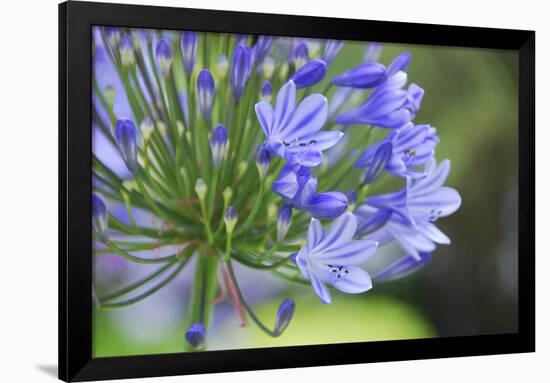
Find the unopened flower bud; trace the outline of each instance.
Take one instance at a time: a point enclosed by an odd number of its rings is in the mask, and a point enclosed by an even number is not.
[[[194,189],[199,199],[200,200],[204,200],[207,190],[207,186],[205,182],[202,178],[198,178],[196,182],[195,187]]]
[[[180,42],[181,46],[183,66],[188,76],[193,72],[193,68],[195,63],[195,59],[198,41],[198,32],[182,32]]]
[[[198,322],[191,325],[185,334],[185,338],[189,345],[196,349],[198,349],[204,346],[206,338],[206,330],[203,324]]]
[[[248,163],[245,161],[241,161],[238,165],[238,169],[237,167],[238,172],[238,174],[237,172],[239,178],[243,176],[247,170],[248,168]]]
[[[140,125],[140,128],[141,132],[144,142],[148,141],[154,129],[154,123],[151,117],[145,117],[142,121]]]
[[[110,107],[113,108],[116,96],[116,90],[113,86],[109,85],[105,87],[104,91],[104,95],[107,102]]]
[[[235,100],[240,100],[252,71],[252,62],[250,50],[245,46],[241,45],[234,49],[231,65],[230,83]]]
[[[93,231],[98,238],[102,243],[106,243],[109,241],[108,234],[108,211],[102,198],[96,194],[92,193],[92,227]]]
[[[208,69],[203,69],[198,76],[197,85],[198,106],[204,119],[209,121],[212,111],[212,109],[216,93],[216,90],[213,77],[211,73]]]
[[[161,39],[158,43],[156,50],[157,61],[162,75],[166,78],[169,76],[173,57],[172,54],[172,50],[169,43],[165,39]]]
[[[271,157],[269,150],[263,145],[260,145],[256,152],[256,165],[259,173],[260,179],[264,180],[266,176],[269,169]]]
[[[292,55],[292,59],[296,70],[300,69],[307,61],[309,56],[307,43],[303,42],[300,42],[294,49]]]
[[[262,64],[262,67],[263,73],[266,79],[270,79],[273,75],[275,68],[275,63],[274,59],[270,56],[266,56]]]
[[[339,40],[327,40],[324,49],[322,57],[323,61],[325,61],[329,66],[343,46],[343,41]]]
[[[311,86],[316,84],[324,78],[326,71],[327,64],[323,60],[315,59],[306,63],[292,75],[290,79],[294,81],[296,88],[303,88]]]
[[[216,66],[217,72],[220,78],[223,79],[226,77],[228,68],[228,62],[227,58],[224,54],[220,54],[217,59]]]
[[[278,214],[277,225],[277,237],[278,241],[282,241],[285,237],[292,222],[292,206],[286,204],[281,207]]]
[[[218,167],[224,159],[226,155],[227,149],[227,131],[223,125],[218,124],[214,130],[210,139],[210,146],[212,154],[212,161],[214,166]]]
[[[133,39],[129,34],[125,34],[122,38],[120,42],[119,49],[120,54],[121,62],[123,66],[128,66],[133,65],[135,61],[134,46]]]
[[[131,120],[118,120],[116,124],[115,133],[115,137],[121,154],[129,170],[134,174],[138,172],[137,153],[138,146],[137,143],[137,130],[134,124]]]
[[[227,233],[232,233],[237,222],[238,218],[237,213],[234,207],[233,206],[229,206],[224,214],[224,220]]]
[[[260,99],[263,101],[270,102],[272,97],[272,87],[271,83],[267,80],[266,79],[262,85],[260,92]]]
[[[293,317],[295,310],[295,304],[291,299],[286,299],[280,305],[275,319],[274,336],[280,336],[290,323]]]
[[[231,187],[229,186],[225,188],[222,194],[224,202],[224,205],[227,206],[231,200],[233,196],[233,191]]]

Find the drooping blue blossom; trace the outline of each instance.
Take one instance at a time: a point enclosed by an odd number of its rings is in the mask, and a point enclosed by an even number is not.
[[[327,40],[325,44],[324,50],[322,56],[322,60],[326,62],[328,66],[329,65],[330,65],[338,53],[341,49],[344,43],[342,40]]]
[[[284,240],[285,237],[292,222],[292,208],[289,204],[284,204],[280,209],[278,213],[277,222],[277,240],[280,241]]]
[[[401,71],[406,72],[410,63],[412,56],[409,52],[404,52],[400,54],[390,63],[390,64],[387,69],[387,76],[390,77],[396,74]]]
[[[365,166],[367,170],[363,181],[365,184],[369,184],[373,182],[380,174],[386,166],[392,155],[392,142],[385,142],[378,146],[376,150],[373,154],[371,161]]]
[[[212,154],[212,161],[214,166],[218,167],[224,159],[226,155],[227,149],[227,131],[225,127],[221,124],[217,124],[212,133],[210,140],[210,146]]]
[[[137,142],[137,128],[131,120],[118,120],[116,123],[115,136],[120,152],[128,168],[134,174],[138,172],[137,151],[138,147]]]
[[[333,221],[326,233],[319,220],[312,218],[308,231],[306,246],[299,251],[296,257],[296,262],[304,278],[309,279],[315,292],[325,304],[331,303],[331,294],[326,284],[328,284],[345,293],[354,294],[362,293],[371,289],[372,285],[371,279],[368,273],[358,266],[364,263],[374,254],[378,247],[378,243],[371,240],[353,240],[357,227],[356,217],[348,211]]]
[[[272,85],[268,80],[264,80],[264,81],[260,90],[260,97],[261,101],[270,102],[272,97],[272,91],[273,93]]]
[[[324,78],[326,71],[327,64],[322,60],[318,59],[314,59],[309,61],[302,66],[289,78],[292,80],[296,86],[296,88],[303,88],[311,86],[316,84]]]
[[[98,238],[102,243],[106,243],[109,241],[108,230],[108,211],[104,202],[102,198],[96,194],[92,192],[92,227],[93,231]]]
[[[156,52],[157,60],[159,68],[163,77],[167,78],[169,75],[173,57],[172,53],[172,49],[169,43],[164,39],[160,39],[157,45]]]
[[[206,120],[210,120],[213,105],[216,93],[216,90],[213,77],[211,73],[208,69],[203,69],[200,73],[197,80],[197,92],[198,106],[204,119]]]
[[[188,329],[185,334],[185,338],[189,345],[196,349],[198,349],[205,345],[206,335],[206,329],[202,323],[197,322],[191,325]]]
[[[190,75],[193,71],[196,56],[196,52],[198,43],[198,32],[182,32],[180,41],[182,56],[183,65],[187,75]]]
[[[393,213],[392,209],[376,208],[367,204],[363,204],[354,210],[354,214],[356,215],[358,221],[357,236],[364,236],[372,233],[382,228],[389,220]]]
[[[389,134],[386,138],[379,142],[368,146],[357,160],[355,166],[367,169],[371,167],[374,160],[375,155],[381,146],[391,144],[391,156],[384,165],[385,169],[390,173],[402,177],[406,177],[419,178],[425,176],[424,169],[418,169],[418,167],[424,167],[433,156],[440,138],[436,134],[436,129],[426,124],[418,125],[408,123]]]
[[[295,309],[295,302],[289,299],[285,299],[280,305],[277,312],[273,334],[276,337],[281,335],[290,323],[294,315]]]
[[[407,276],[417,271],[428,263],[429,263],[432,257],[430,253],[419,253],[420,259],[409,255],[405,255],[398,259],[390,265],[379,271],[373,276],[373,280],[379,282],[396,280]]]
[[[273,182],[272,187],[273,191],[281,196],[287,204],[299,210],[308,212],[316,218],[333,219],[339,216],[347,210],[348,206],[348,201],[346,195],[340,192],[331,191],[327,192],[317,193],[317,179],[312,177],[311,168],[290,163],[287,163],[281,170],[277,179]]]
[[[323,161],[322,151],[334,146],[343,135],[340,131],[320,131],[327,118],[327,101],[325,97],[319,94],[314,94],[307,97],[296,107],[296,88],[294,83],[291,79],[279,90],[274,109],[269,102],[260,102],[256,104],[255,108],[258,119],[266,137],[264,144],[270,151],[274,155],[302,165],[312,167],[317,166]]]
[[[252,50],[255,62],[262,63],[264,59],[271,49],[275,40],[275,36],[267,36],[261,35],[263,36],[259,36],[256,42],[252,48]]]
[[[231,66],[230,82],[235,100],[240,100],[245,87],[251,74],[253,65],[251,53],[249,48],[243,45],[239,45],[234,49]]]
[[[425,169],[426,176],[414,181],[408,180],[407,185],[402,191],[375,196],[367,197],[366,205],[370,206],[371,214],[378,215],[387,215],[390,209],[391,214],[385,225],[368,235],[367,238],[376,240],[382,243],[395,240],[407,255],[420,259],[420,253],[434,251],[437,244],[450,244],[450,239],[435,226],[434,222],[438,219],[454,213],[461,205],[461,198],[458,192],[454,189],[443,185],[448,176],[450,169],[450,161],[446,160],[437,165],[435,159],[431,159]],[[357,210],[357,215],[361,217],[361,208]]]
[[[332,83],[339,86],[343,86],[363,89],[370,88],[377,86],[386,80],[386,68],[382,64],[374,62],[368,62],[346,71],[341,74],[336,76],[332,79]]]
[[[388,86],[388,79],[379,86],[384,88],[376,88],[363,104],[352,110],[336,116],[335,121],[342,124],[361,124],[372,125],[385,128],[397,128],[411,121],[412,116],[408,102],[408,91],[399,87],[394,87],[402,82],[390,84],[393,86]],[[404,79],[406,83],[406,74],[403,72],[398,72],[404,75]]]

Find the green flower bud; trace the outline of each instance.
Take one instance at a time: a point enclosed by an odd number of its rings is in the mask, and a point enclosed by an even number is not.
[[[204,200],[207,190],[207,186],[205,182],[202,178],[198,178],[196,182],[195,187],[194,189],[200,201]]]

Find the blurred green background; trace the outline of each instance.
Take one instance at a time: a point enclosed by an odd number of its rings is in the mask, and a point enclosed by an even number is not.
[[[447,184],[460,192],[463,202],[457,213],[438,222],[438,226],[453,240],[451,246],[439,246],[428,266],[411,277],[389,283],[375,284],[371,292],[357,296],[346,296],[335,292],[333,305],[322,305],[309,286],[293,285],[278,280],[268,272],[238,268],[237,273],[250,302],[264,321],[271,325],[278,305],[283,297],[296,300],[296,315],[289,328],[280,338],[272,339],[257,330],[253,324],[241,328],[232,307],[226,303],[218,305],[209,335],[209,349],[226,349],[379,340],[509,333],[517,331],[517,134],[517,54],[511,51],[447,47],[386,44],[380,61],[386,65],[401,51],[410,51],[413,57],[409,70],[409,81],[419,84],[425,91],[422,107],[415,119],[415,123],[429,123],[437,128],[441,141],[437,149],[438,161],[448,157],[453,165]],[[178,352],[183,351],[184,333],[183,322],[191,274],[187,270],[170,285],[145,301],[118,312],[94,312],[94,356],[104,356]],[[109,274],[102,264],[95,263],[96,278],[103,279],[103,285],[113,287],[136,279],[141,266],[121,265],[120,272]],[[362,61],[364,44],[348,42],[332,65],[330,74],[336,74]]]

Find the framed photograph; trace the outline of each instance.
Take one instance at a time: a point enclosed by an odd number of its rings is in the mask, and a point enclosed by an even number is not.
[[[534,352],[534,68],[535,32],[527,31],[233,12],[69,1],[59,6],[59,378],[77,381],[524,352]]]

